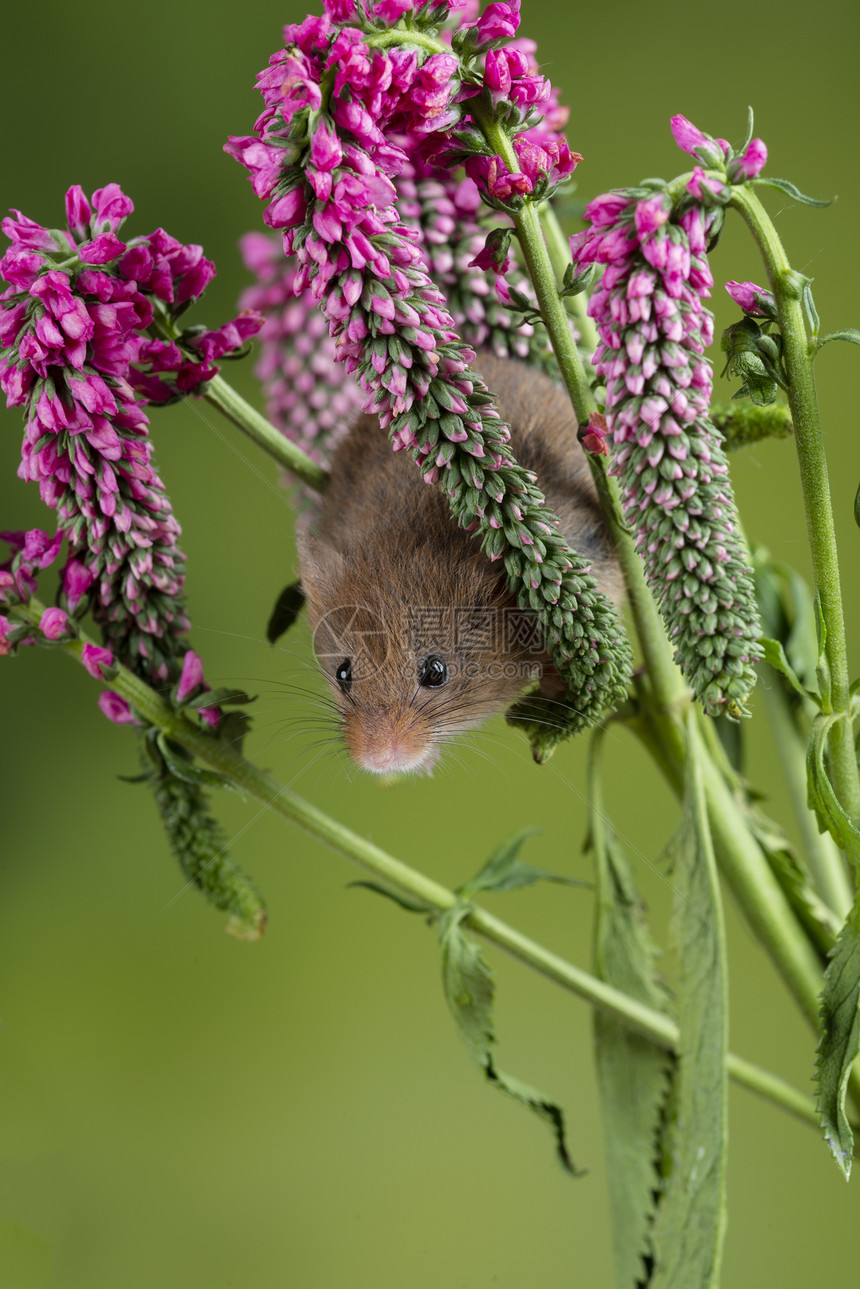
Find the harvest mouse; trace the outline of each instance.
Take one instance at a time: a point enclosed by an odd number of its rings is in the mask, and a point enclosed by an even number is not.
[[[316,655],[336,698],[344,738],[351,757],[366,770],[382,774],[431,770],[444,743],[507,707],[534,677],[554,696],[563,691],[532,616],[518,608],[499,564],[490,562],[475,538],[457,525],[442,489],[427,484],[406,452],[394,452],[375,418],[362,415],[333,455],[330,484],[316,511],[302,520],[297,535],[301,572]],[[533,472],[571,547],[592,560],[592,570],[604,592],[618,600],[622,583],[567,394],[546,375],[519,362],[481,352],[473,365],[497,398],[501,414],[511,427],[511,447],[518,463]]]

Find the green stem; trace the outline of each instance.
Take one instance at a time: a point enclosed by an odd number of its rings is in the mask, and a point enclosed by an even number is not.
[[[842,805],[852,820],[860,821],[860,781],[849,712],[849,674],[835,530],[826,459],[813,373],[815,339],[808,341],[796,273],[792,270],[773,223],[755,192],[746,185],[732,188],[732,202],[749,226],[763,256],[776,303],[783,344],[783,363],[789,379],[788,397],[792,415],[814,578],[826,631],[824,650],[829,669],[831,710],[842,717],[833,725],[829,738],[830,770],[834,788]]]
[[[590,452],[588,458],[612,534],[625,583],[638,636],[658,707],[665,712],[687,704],[688,692],[679,671],[675,666],[659,613],[645,581],[641,562],[637,556],[631,535],[621,520],[622,509],[617,484]],[[583,427],[598,408],[580,356],[571,334],[535,204],[527,201],[512,217],[546,328],[579,424]],[[470,101],[470,110],[494,152],[502,158],[511,173],[519,173],[519,163],[510,139],[483,103],[477,98]]]
[[[392,856],[332,818],[238,754],[231,744],[223,742],[167,703],[150,686],[120,664],[108,683],[147,722],[156,726],[184,748],[278,814],[404,894],[426,905],[429,911],[444,912],[458,904],[457,894]],[[557,955],[479,907],[473,905],[466,920],[473,930],[524,964],[664,1048],[676,1051],[679,1044],[679,1029],[668,1017],[628,996]],[[731,1078],[817,1128],[818,1118],[812,1101],[779,1077],[730,1053],[727,1065]],[[45,606],[33,600],[9,610],[14,616],[34,626],[40,622]],[[84,644],[93,643],[82,633],[79,638],[56,646],[80,663]]]
[[[572,261],[568,241],[563,232],[558,218],[550,202],[542,202],[539,208],[539,215],[548,252],[557,283],[561,285],[566,270]],[[587,301],[586,293],[582,291],[579,295],[565,297],[564,304],[567,311],[573,319],[579,332],[582,347],[592,354],[597,347],[599,339],[595,324],[584,306]]]
[[[225,417],[284,467],[313,489],[322,492],[328,484],[328,473],[281,433],[226,382],[219,374],[203,386],[202,395],[205,400],[220,411]]]

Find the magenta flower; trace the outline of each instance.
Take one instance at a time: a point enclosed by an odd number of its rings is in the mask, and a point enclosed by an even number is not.
[[[732,299],[746,313],[755,317],[775,318],[777,313],[775,300],[773,294],[768,290],[749,281],[741,283],[734,281],[725,283],[725,289]]]
[[[671,118],[671,130],[677,146],[683,151],[697,157],[709,166],[723,165],[725,158],[724,141],[719,141],[701,131],[687,118],[680,114]]]
[[[203,662],[197,654],[190,650],[185,653],[183,660],[181,675],[176,689],[175,700],[177,704],[181,704],[200,687],[204,685]]]
[[[93,677],[100,680],[106,678],[106,670],[114,667],[114,654],[108,649],[87,643],[83,646],[82,655],[82,661],[85,668]]]
[[[103,714],[111,721],[116,724],[129,724],[140,725],[141,723],[133,714],[127,700],[112,691],[103,691],[98,697],[98,705]]]
[[[25,407],[26,425],[19,476],[38,483],[43,501],[59,514],[56,537],[34,532],[13,562],[20,593],[33,594],[35,570],[54,560],[65,537],[70,551],[62,579],[64,609],[78,614],[90,606],[113,653],[149,679],[166,680],[179,671],[177,640],[188,628],[183,602],[184,558],[177,546],[179,529],[153,463],[143,400],[159,401],[196,388],[216,372],[215,360],[240,347],[263,321],[245,314],[215,331],[177,332],[173,313],[201,293],[215,272],[199,246],[186,246],[159,229],[147,237],[122,242],[116,234],[134,206],[116,183],[97,190],[90,201],[77,185],[65,196],[69,231],[54,234],[18,213],[2,224],[12,243],[0,261],[0,275],[9,286],[0,296],[0,380],[9,404]],[[144,334],[158,316],[158,325],[174,329],[177,340],[155,340]],[[63,256],[63,269],[54,268],[50,255]]]
[[[63,609],[52,607],[46,609],[42,615],[40,622],[40,629],[47,639],[54,641],[58,640],[69,632],[69,619],[67,614]]]
[[[599,198],[585,210],[590,228],[570,239],[575,264],[604,263],[607,269],[588,306],[601,336],[594,367],[606,382],[606,418],[613,446],[611,471],[619,476],[625,519],[632,529],[648,578],[676,646],[675,657],[708,713],[739,712],[755,682],[759,627],[751,574],[737,527],[736,512],[719,434],[708,418],[713,373],[703,353],[713,338],[713,318],[703,305],[713,284],[705,252],[709,224],[719,213],[695,206],[655,226],[653,200],[628,193]],[[672,128],[689,142],[684,120]]]
[[[766,145],[760,138],[753,138],[742,155],[732,160],[728,168],[729,182],[736,183],[755,178],[761,171],[766,163],[768,154]]]

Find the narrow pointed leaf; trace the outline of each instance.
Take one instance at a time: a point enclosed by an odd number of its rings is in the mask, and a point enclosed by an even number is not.
[[[650,1252],[650,1228],[661,1180],[658,1170],[658,1141],[663,1110],[674,1063],[672,1055],[599,1011],[594,1012],[594,1042],[606,1149],[612,1228],[614,1283],[620,1289],[628,1289],[644,1279],[646,1258]],[[594,950],[595,974],[637,1000],[657,1009],[666,1008],[667,994],[655,980],[656,949],[645,920],[643,909],[627,860],[604,816],[599,781],[599,746],[602,734],[593,738],[589,767],[590,847],[593,855],[597,890]]]
[[[442,915],[439,920],[443,986],[446,999],[459,1031],[475,1063],[483,1069],[488,1082],[537,1114],[552,1130],[559,1159],[566,1170],[575,1175],[576,1171],[567,1149],[563,1114],[559,1106],[535,1089],[505,1074],[495,1066],[493,1055],[495,1036],[493,1022],[494,984],[492,974],[483,958],[479,947],[463,930],[462,921],[469,913],[468,905],[460,904]]]
[[[762,638],[760,642],[763,650],[764,659],[787,680],[792,688],[800,697],[810,699],[820,707],[821,700],[818,695],[807,689],[799,680],[787,658],[783,645],[780,641],[767,638]]]
[[[802,204],[813,207],[822,208],[829,206],[834,199],[821,200],[812,198],[802,193],[794,184],[789,181],[771,176],[760,176],[751,182],[761,186],[770,187],[783,193]]]
[[[820,339],[817,346],[817,350],[820,350],[824,345],[833,341],[843,341],[860,345],[860,330],[852,328],[848,328],[833,332],[828,334]]]
[[[710,831],[702,792],[699,736],[692,723],[688,728],[688,752],[682,825],[675,840],[673,878],[678,894],[673,914],[679,957],[679,1063],[675,1089],[674,1121],[669,1142],[670,1169],[653,1228],[655,1270],[648,1289],[717,1289],[725,1224],[725,1184],[727,1112],[727,969],[721,904]]]

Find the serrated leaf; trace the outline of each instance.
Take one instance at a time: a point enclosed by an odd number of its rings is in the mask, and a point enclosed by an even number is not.
[[[820,708],[821,700],[819,696],[805,687],[800,681],[789,662],[781,642],[773,639],[764,637],[759,641],[762,647],[764,659],[789,682],[792,689],[801,697],[810,699]]]
[[[818,200],[803,194],[794,184],[789,181],[771,176],[760,176],[751,181],[755,184],[772,188],[785,194],[802,204],[818,208],[828,207],[835,199]]]
[[[826,972],[820,1010],[822,1031],[816,1063],[817,1107],[828,1146],[847,1180],[850,1176],[854,1147],[854,1135],[845,1110],[848,1079],[860,1047],[860,896],[858,896],[843,926]]]
[[[843,341],[860,345],[860,331],[853,328],[849,328],[830,333],[819,340],[816,348],[816,352],[822,348],[825,344],[835,341]]]
[[[495,1066],[492,1049],[495,1042],[493,1023],[494,984],[492,974],[482,956],[480,948],[465,932],[461,924],[470,911],[467,905],[459,904],[439,917],[439,931],[442,960],[442,975],[445,997],[460,1034],[476,1064],[483,1069],[488,1082],[529,1109],[549,1125],[554,1135],[557,1154],[564,1168],[574,1176],[577,1172],[568,1153],[563,1114],[560,1107],[531,1086],[505,1074]]]
[[[594,1011],[595,1054],[604,1129],[612,1227],[614,1284],[627,1287],[642,1281],[645,1257],[650,1253],[650,1231],[660,1179],[657,1169],[660,1122],[674,1064],[674,1056],[601,1012]],[[594,973],[629,996],[658,1010],[666,1009],[667,995],[655,979],[656,952],[627,860],[604,816],[599,777],[599,751],[602,733],[593,737],[589,760],[588,790],[591,850],[593,854],[597,892],[595,910]]]
[[[501,842],[476,876],[459,889],[458,893],[464,901],[481,891],[503,892],[528,886],[542,880],[567,885],[584,885],[579,881],[539,868],[518,859],[518,855],[523,845],[540,832],[539,828],[526,827]]]
[[[430,905],[410,900],[396,891],[379,883],[367,880],[357,880],[347,884],[349,889],[356,888],[367,889],[394,902],[407,912],[427,914],[434,911]]]
[[[274,644],[295,622],[305,601],[305,597],[299,581],[295,581],[286,587],[279,595],[267,625],[266,636],[269,643]]]
[[[689,722],[682,823],[672,847],[674,857],[673,880],[678,894],[672,914],[679,955],[678,1013],[680,1036],[676,1084],[676,1122],[672,1125],[669,1147],[671,1165],[652,1231],[655,1267],[648,1289],[717,1289],[725,1223],[725,1186],[727,1106],[727,969],[721,904],[712,843],[701,778],[699,737],[695,726]]]

